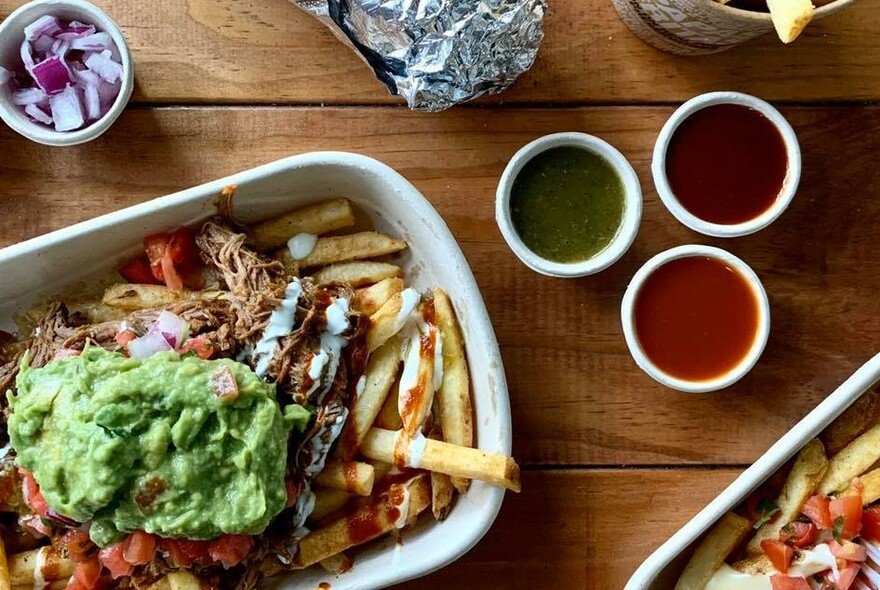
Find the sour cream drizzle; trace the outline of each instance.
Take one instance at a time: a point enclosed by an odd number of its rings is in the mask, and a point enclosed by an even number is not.
[[[317,236],[309,233],[301,233],[294,236],[287,241],[287,246],[291,256],[294,260],[301,260],[309,256],[314,249],[317,240]]]
[[[341,352],[347,343],[347,338],[341,336],[349,329],[349,321],[347,315],[349,308],[349,301],[344,298],[336,298],[326,310],[326,331],[320,335],[320,349],[313,357],[309,366],[308,375],[312,380],[312,384],[307,393],[311,395],[320,388],[319,401],[329,390],[336,375],[341,357]],[[326,382],[322,382],[322,377],[326,377]]]
[[[261,338],[254,350],[254,356],[256,362],[255,372],[261,377],[265,376],[279,340],[290,333],[293,329],[298,302],[303,292],[300,280],[296,278],[285,288],[285,297],[273,311]]]
[[[773,590],[769,577],[780,572],[773,570],[763,574],[749,574],[738,571],[726,564],[722,564],[705,586],[705,590]],[[787,575],[793,577],[803,577],[808,578],[813,575],[831,569],[834,580],[839,574],[836,561],[828,545],[823,543],[818,545],[812,550],[804,551],[788,570]]]

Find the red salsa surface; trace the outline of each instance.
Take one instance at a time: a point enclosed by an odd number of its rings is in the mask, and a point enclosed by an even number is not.
[[[671,260],[651,273],[638,293],[635,304],[635,321],[636,335],[647,357],[662,371],[673,377],[688,381],[704,381],[720,377],[734,368],[747,354],[755,339],[758,326],[759,310],[756,296],[744,277],[721,261],[714,258],[694,256]]]
[[[773,123],[758,111],[741,105],[721,104],[701,109],[682,121],[671,137],[666,158],[666,172],[671,190],[684,208],[697,217],[708,222],[727,225],[742,223],[755,218],[770,208],[781,192],[787,172],[787,154],[782,136]]]

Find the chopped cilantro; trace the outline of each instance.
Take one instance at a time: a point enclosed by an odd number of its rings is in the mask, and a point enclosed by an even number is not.
[[[842,536],[845,524],[845,520],[844,516],[838,516],[833,522],[832,534],[834,539],[837,543],[842,543]]]
[[[780,509],[774,502],[765,498],[760,501],[757,506],[756,513],[757,519],[754,525],[754,529],[758,529],[764,524],[770,521]]]

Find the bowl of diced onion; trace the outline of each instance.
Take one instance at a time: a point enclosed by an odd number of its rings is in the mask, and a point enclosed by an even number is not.
[[[0,116],[13,130],[38,143],[55,146],[77,145],[95,139],[106,131],[119,116],[127,104],[133,88],[133,64],[129,48],[118,25],[102,10],[83,0],[35,0],[20,7],[0,24]]]

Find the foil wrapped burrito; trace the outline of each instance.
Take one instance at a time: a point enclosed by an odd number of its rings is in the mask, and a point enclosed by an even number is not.
[[[393,94],[404,97],[411,109],[438,111],[483,95],[501,92],[532,66],[543,37],[541,25],[546,7],[544,0],[291,0],[295,4],[320,19],[361,56]]]

